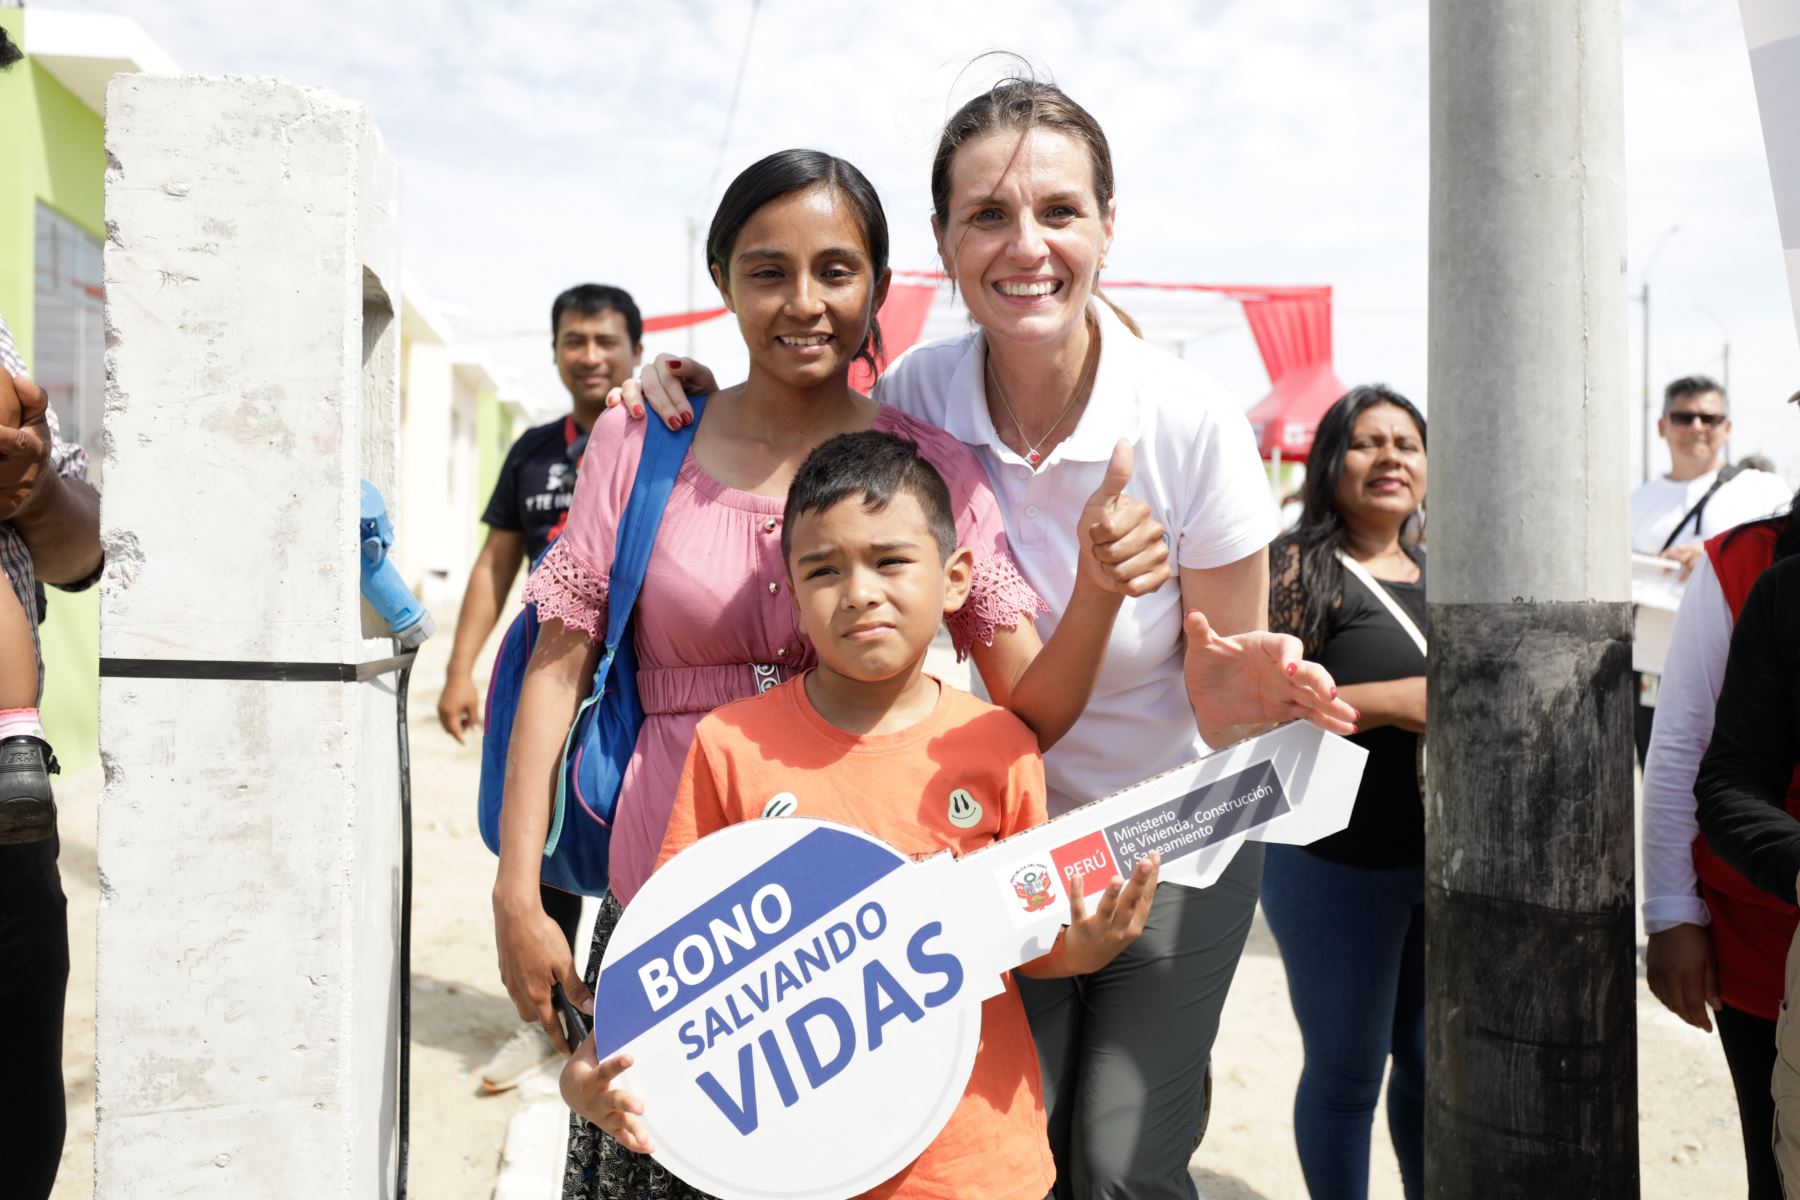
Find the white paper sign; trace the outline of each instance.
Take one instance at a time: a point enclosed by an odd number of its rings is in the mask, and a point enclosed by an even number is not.
[[[1631,556],[1632,572],[1631,593],[1634,609],[1633,671],[1661,675],[1665,662],[1675,616],[1686,586],[1680,577],[1681,564],[1677,561],[1634,551]]]
[[[1152,850],[1161,854],[1163,881],[1201,887],[1216,881],[1245,839],[1303,845],[1344,828],[1353,805],[1367,752],[1298,722],[1173,771],[955,860],[946,853],[915,863],[866,832],[799,816],[746,822],[702,839],[651,876],[614,931],[596,990],[597,1054],[602,1060],[625,1051],[635,1060],[620,1082],[642,1097],[657,1158],[689,1184],[729,1200],[838,1200],[866,1191],[904,1168],[935,1138],[963,1095],[980,1037],[981,1002],[1001,990],[1003,973],[1048,951],[1067,917],[1069,876],[1094,873],[1093,894]]]

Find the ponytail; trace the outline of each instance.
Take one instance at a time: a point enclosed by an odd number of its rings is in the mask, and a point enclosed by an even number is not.
[[[1124,326],[1136,337],[1142,340],[1144,336],[1142,330],[1132,317],[1102,292],[1096,284],[1093,294],[1107,305]]]

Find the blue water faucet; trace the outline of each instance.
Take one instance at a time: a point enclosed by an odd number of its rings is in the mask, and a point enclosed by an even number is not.
[[[361,580],[361,595],[387,624],[391,634],[403,650],[415,649],[435,632],[435,624],[429,613],[414,595],[389,557],[389,552],[394,540],[394,528],[382,495],[372,483],[364,479],[361,483],[361,506],[359,528]]]

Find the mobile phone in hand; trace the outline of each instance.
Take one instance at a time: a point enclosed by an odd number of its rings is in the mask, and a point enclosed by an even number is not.
[[[591,1023],[586,1015],[568,999],[560,983],[552,984],[552,1000],[556,1010],[563,1035],[571,1052],[583,1042],[591,1029]]]

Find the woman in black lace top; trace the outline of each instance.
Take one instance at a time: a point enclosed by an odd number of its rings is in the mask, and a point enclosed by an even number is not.
[[[1370,753],[1348,828],[1308,847],[1269,846],[1261,902],[1285,961],[1292,1004],[1303,1035],[1305,1061],[1295,1101],[1295,1137],[1309,1190],[1314,1196],[1365,1197],[1372,1117],[1389,1057],[1388,1123],[1409,1200],[1422,1195],[1424,981],[1423,972],[1423,821],[1418,750],[1426,720],[1424,551],[1412,536],[1426,488],[1425,419],[1407,399],[1379,384],[1350,390],[1322,419],[1308,459],[1301,521],[1271,547],[1271,629],[1296,635],[1338,682],[1341,695],[1362,713],[1354,740]]]

